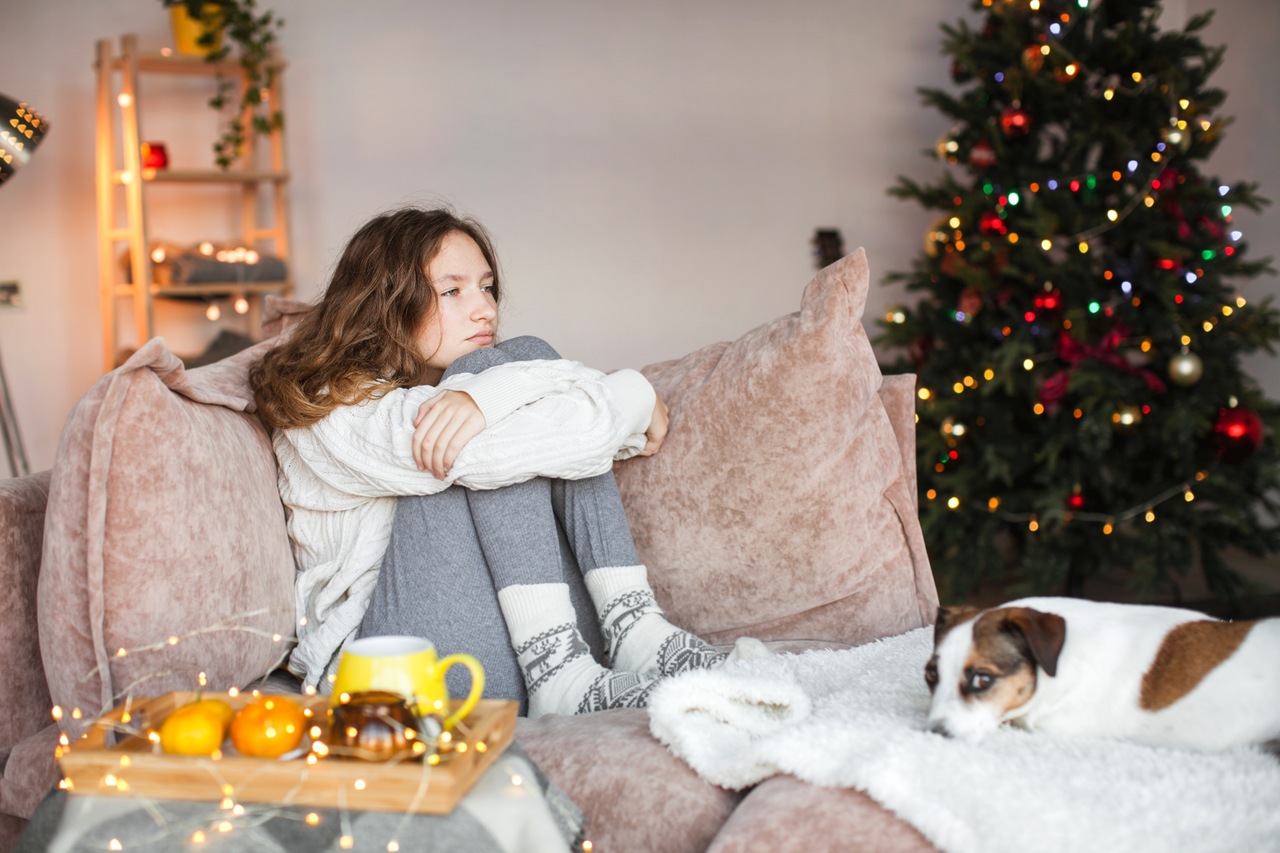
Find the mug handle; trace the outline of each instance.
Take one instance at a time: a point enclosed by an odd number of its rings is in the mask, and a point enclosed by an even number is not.
[[[450,730],[470,713],[481,698],[485,684],[484,669],[478,660],[473,656],[462,653],[458,653],[447,656],[438,661],[436,665],[441,672],[443,682],[443,672],[452,666],[460,664],[466,666],[472,675],[472,682],[470,694],[456,712],[446,718],[443,722],[443,730]]]

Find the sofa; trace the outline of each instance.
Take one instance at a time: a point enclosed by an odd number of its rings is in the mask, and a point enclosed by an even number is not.
[[[77,737],[93,717],[129,697],[192,688],[202,678],[213,691],[248,685],[281,670],[294,627],[293,566],[268,430],[254,412],[247,370],[306,307],[280,299],[267,306],[264,341],[214,364],[189,370],[157,337],[91,387],[68,416],[51,470],[0,482],[0,586],[8,603],[0,632],[7,663],[0,673],[0,850],[10,849],[33,811],[60,778],[54,755],[60,736]],[[615,469],[641,557],[670,620],[720,644],[748,634],[782,650],[850,646],[928,625],[938,600],[916,513],[913,376],[881,376],[861,319],[870,279],[861,249],[817,273],[801,294],[799,309],[743,335],[643,369],[670,408],[670,434],[658,455],[621,462]],[[594,850],[661,852],[844,849],[912,851],[934,849],[915,830],[856,790],[818,788],[781,775],[738,793],[706,783],[651,735],[645,710],[621,709],[597,714],[518,720],[516,741],[585,812]]]

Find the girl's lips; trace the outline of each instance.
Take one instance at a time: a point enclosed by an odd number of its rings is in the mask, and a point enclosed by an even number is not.
[[[468,340],[480,344],[484,344],[491,343],[494,337],[494,333],[491,331],[482,331],[470,337]]]

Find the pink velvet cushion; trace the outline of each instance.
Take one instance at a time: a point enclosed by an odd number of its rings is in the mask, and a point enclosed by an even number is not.
[[[716,642],[747,634],[764,639],[811,637],[856,643],[931,623],[937,601],[918,521],[913,487],[914,465],[905,461],[879,392],[882,377],[861,320],[870,277],[864,253],[860,250],[821,271],[804,290],[800,310],[754,329],[735,341],[713,344],[678,359],[643,369],[671,410],[670,431],[661,452],[614,467],[637,545],[659,600],[673,622]]]
[[[275,458],[265,429],[253,412],[246,370],[270,344],[260,344],[219,363],[189,372],[158,338],[148,342],[123,365],[96,382],[74,408],[64,428],[55,460],[46,515],[43,560],[38,589],[38,620],[42,657],[52,700],[65,710],[64,726],[75,733],[94,715],[132,695],[154,695],[176,689],[195,689],[203,672],[211,690],[243,685],[268,673],[283,657],[294,627],[293,565],[277,483]]]

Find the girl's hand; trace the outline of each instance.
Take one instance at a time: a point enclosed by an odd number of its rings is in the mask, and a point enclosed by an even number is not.
[[[420,405],[414,421],[415,430],[412,442],[413,459],[419,471],[426,471],[439,480],[445,480],[464,445],[486,428],[485,418],[471,396],[462,391],[446,390]]]
[[[652,456],[658,451],[666,437],[669,423],[668,408],[661,398],[657,397],[649,428],[646,432],[646,446],[640,451],[639,456]]]

